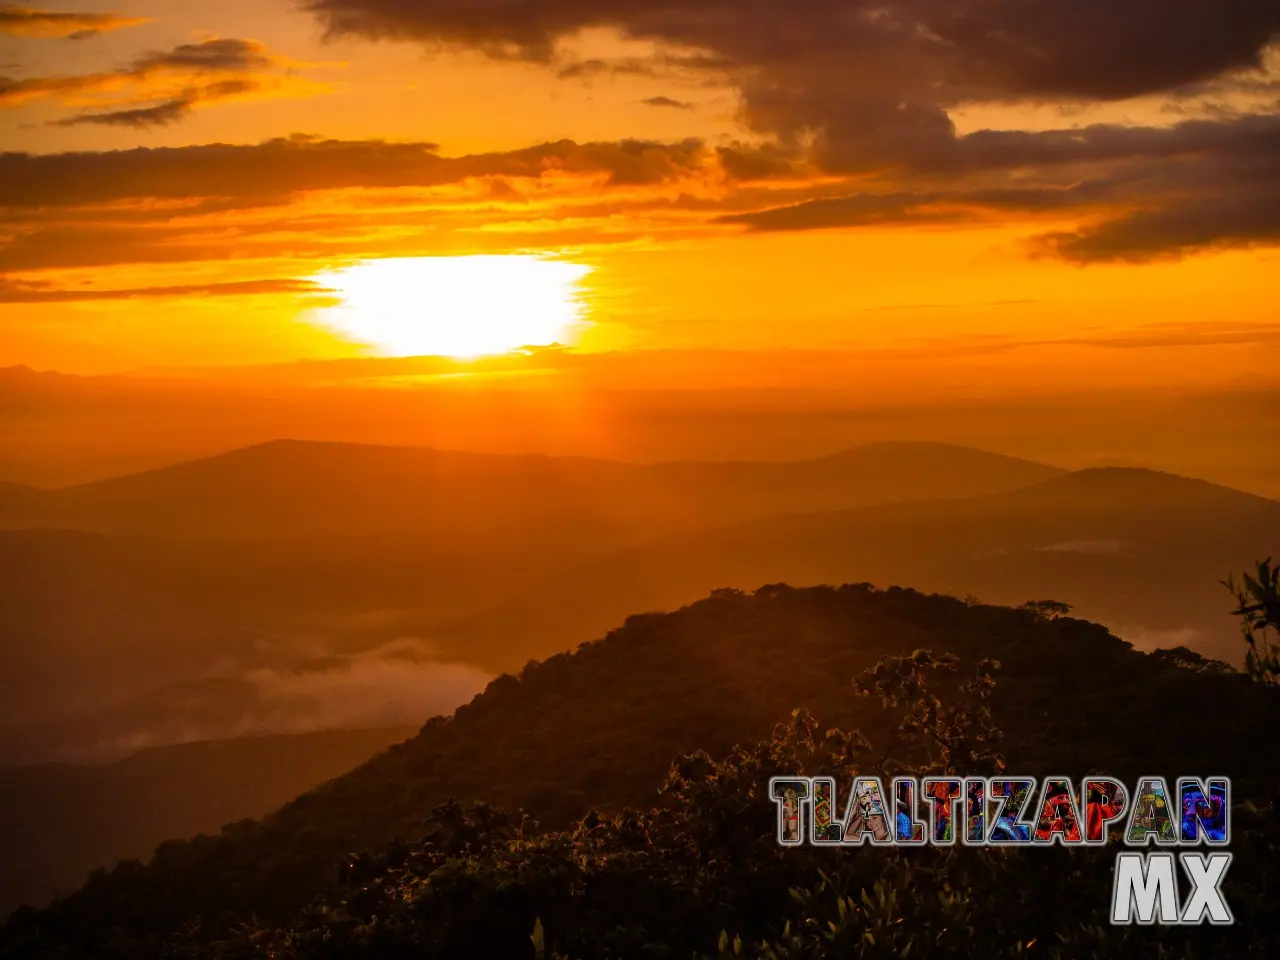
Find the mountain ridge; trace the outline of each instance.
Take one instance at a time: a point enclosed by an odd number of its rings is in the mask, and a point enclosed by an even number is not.
[[[993,705],[1011,768],[1029,776],[1099,769],[1126,780],[1156,770],[1210,769],[1232,776],[1241,795],[1273,779],[1274,763],[1266,751],[1224,749],[1219,726],[1233,730],[1234,744],[1254,744],[1280,721],[1280,701],[1242,676],[1200,673],[1142,654],[1096,624],[1070,618],[1047,620],[1029,611],[981,605],[900,588],[877,590],[865,584],[799,589],[776,583],[749,594],[725,589],[670,614],[635,614],[602,638],[497,678],[469,703],[348,773],[302,795],[263,820],[229,826],[217,837],[164,843],[149,866],[126,863],[40,915],[38,923],[48,931],[99,923],[150,934],[183,926],[200,916],[212,931],[251,911],[259,917],[286,916],[335,882],[338,859],[360,847],[373,849],[420,834],[431,808],[453,797],[524,808],[548,828],[571,822],[592,807],[608,811],[648,801],[673,755],[701,748],[715,756],[766,731],[793,708],[806,707],[825,724],[856,728],[882,743],[893,720],[853,694],[850,678],[882,655],[923,648],[958,654],[968,670],[979,657],[1002,662]],[[1148,726],[1153,715],[1162,717],[1161,737],[1117,735]],[[1203,710],[1212,708],[1216,724],[1202,723]]]
[[[839,510],[788,513],[655,538],[563,574],[553,574],[474,618],[442,625],[439,634],[461,649],[517,632],[541,654],[550,654],[561,639],[585,640],[628,611],[673,608],[688,603],[713,583],[747,590],[772,581],[810,586],[838,581],[911,582],[924,589],[960,594],[973,593],[1003,603],[1017,603],[1035,594],[1050,595],[1080,606],[1086,615],[1117,626],[1139,626],[1145,621],[1171,632],[1192,623],[1207,635],[1199,651],[1221,658],[1239,636],[1218,580],[1243,557],[1262,556],[1280,537],[1280,502],[1208,482],[1145,469],[1106,467],[1073,472],[1006,493],[900,502]],[[1088,556],[1081,561],[1054,548],[1081,542],[1114,542],[1128,549],[1119,556]],[[515,661],[498,657],[483,661],[490,670],[511,669]],[[591,607],[574,606],[569,599],[584,590],[595,598]],[[1177,586],[1161,601],[1156,591]]]
[[[35,758],[91,749],[102,737],[121,742],[143,733],[143,717],[161,717],[170,732],[181,702],[207,721],[205,736],[232,735],[224,721],[237,702],[207,685],[197,701],[175,692],[167,709],[152,706],[152,690],[181,690],[184,679],[201,676],[245,677],[262,666],[310,674],[311,664],[337,653],[344,664],[399,637],[420,638],[426,659],[499,673],[590,639],[632,612],[678,608],[720,585],[752,590],[764,583],[905,582],[927,589],[1013,604],[1053,596],[1145,647],[1183,645],[1219,659],[1236,660],[1238,632],[1219,580],[1248,559],[1267,555],[1280,539],[1276,502],[1202,481],[1132,468],[1094,468],[1001,493],[766,515],[744,520],[685,527],[636,523],[628,536],[589,523],[576,527],[553,520],[531,530],[497,524],[491,541],[427,536],[418,528],[376,530],[373,534],[200,540],[147,535],[25,530],[0,531],[0,607],[10,628],[0,642],[0,679],[26,677],[21,687],[0,685],[0,718],[16,724],[15,710],[45,709],[91,689],[133,708],[68,715],[65,723],[0,727],[0,756]]]
[[[242,459],[280,451],[363,451],[387,454],[438,456],[489,462],[514,461],[579,463],[641,470],[668,467],[724,467],[745,466],[788,467],[839,461],[870,453],[900,451],[915,452],[947,452],[988,459],[992,461],[1022,464],[1037,470],[1060,473],[1067,472],[1057,467],[1024,458],[1002,454],[967,445],[940,441],[888,440],[859,444],[818,456],[784,460],[731,459],[727,460],[682,459],[642,462],[587,456],[535,453],[497,453],[470,451],[425,445],[356,442],[341,440],[316,440],[287,437],[278,437],[173,464],[50,489],[65,490],[100,486],[143,477],[184,471],[189,468]]]
[[[1059,468],[951,444],[893,443],[856,447],[825,457],[791,461],[685,461],[645,464],[585,457],[478,453],[422,447],[279,439],[143,472],[2,498],[0,519],[9,527],[39,525],[114,533],[140,533],[199,538],[271,537],[413,530],[436,536],[500,539],[573,535],[637,542],[653,533],[775,513],[804,504],[827,508],[954,492],[962,494],[1007,490],[1058,474]]]

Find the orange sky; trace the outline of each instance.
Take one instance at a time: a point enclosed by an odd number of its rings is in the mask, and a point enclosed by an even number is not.
[[[1120,42],[1148,0],[1081,3],[1081,22],[1050,23],[1008,8],[1009,50],[992,51],[979,18],[1008,5],[910,0],[897,15],[855,2],[851,18],[830,23],[827,4],[759,4],[747,14],[715,1],[691,19],[676,5],[545,3],[528,23],[502,5],[384,0],[152,0],[0,6],[0,228],[0,363],[88,373],[156,366],[236,365],[395,352],[398,345],[518,343],[531,326],[471,339],[430,335],[432,329],[555,310],[555,296],[500,265],[480,270],[476,287],[443,292],[462,261],[404,274],[403,286],[342,305],[333,278],[369,259],[526,253],[583,266],[561,339],[584,351],[678,348],[851,350],[931,378],[939,362],[979,383],[1031,388],[1050,380],[1179,386],[1274,377],[1280,332],[1274,297],[1280,205],[1275,178],[1280,128],[1274,15],[1227,25],[1201,0],[1172,2],[1167,25],[1135,49]],[[413,335],[368,342],[391,318]],[[1186,55],[1185,37],[1204,37],[1202,63]]]

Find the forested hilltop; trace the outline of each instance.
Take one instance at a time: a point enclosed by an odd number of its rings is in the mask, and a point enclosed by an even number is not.
[[[1070,618],[1052,603],[1012,609],[866,584],[800,589],[775,584],[749,594],[724,590],[671,614],[638,614],[603,639],[500,678],[451,718],[436,718],[412,738],[267,817],[229,826],[218,836],[163,843],[149,865],[126,861],[44,911],[16,913],[0,936],[0,951],[9,956],[382,957],[642,957],[735,954],[781,957],[1100,955],[1274,955],[1277,837],[1276,789],[1280,764],[1269,745],[1280,720],[1278,691],[1189,653],[1142,654],[1095,624]],[[1105,772],[1131,782],[1143,774],[1228,774],[1235,780],[1235,860],[1225,886],[1238,925],[1228,930],[1107,929],[1113,851],[780,851],[773,842],[775,812],[762,787],[772,773],[848,773],[854,769],[990,773],[1002,760],[1016,774]],[[899,725],[940,697],[921,738]]]

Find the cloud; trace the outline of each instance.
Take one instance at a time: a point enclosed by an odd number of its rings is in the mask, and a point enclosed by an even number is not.
[[[710,80],[707,75],[717,73],[723,65],[717,58],[698,53],[676,52],[659,52],[644,56],[626,56],[609,59],[594,58],[578,59],[556,55],[556,74],[558,78],[568,80],[591,80],[600,76],[634,76],[698,82]]]
[[[727,174],[734,179],[742,181],[752,181],[800,178],[814,172],[791,152],[772,145],[745,146],[741,144],[716,147],[718,160]]]
[[[455,229],[511,244],[616,242],[668,229],[780,231],[1052,219],[1030,252],[1076,262],[1139,261],[1280,240],[1280,190],[1273,175],[1280,150],[1280,117],[1273,106],[1252,114],[1225,107],[1212,117],[1167,126],[1095,125],[1072,129],[957,132],[952,113],[972,104],[1054,103],[1063,108],[1142,95],[1225,97],[1247,87],[1260,97],[1280,83],[1264,60],[1280,29],[1280,7],[1253,2],[1226,18],[1215,0],[1080,0],[1063,10],[1017,0],[856,0],[838,5],[819,0],[706,0],[694,15],[678,0],[638,4],[565,0],[516,5],[503,0],[302,0],[331,34],[466,47],[497,57],[540,62],[566,80],[617,74],[728,82],[736,88],[752,144],[558,142],[498,153],[445,158],[428,144],[282,139],[267,144],[52,156],[0,155],[0,204],[22,210],[150,199],[216,199],[229,210],[290,202],[312,190],[436,190],[458,185],[453,206],[441,199],[384,220],[405,245],[415,216],[440,238]],[[202,103],[271,92],[262,77],[282,61],[254,42],[227,38],[140,56],[120,70],[94,75],[0,81],[0,106],[40,96],[71,98],[129,88],[128,100],[91,107],[59,124],[148,128],[178,123]],[[92,261],[111,254],[139,262],[215,252],[210,239],[184,247],[181,220],[144,234],[125,225],[114,211],[115,253],[88,254],[90,217],[46,218],[42,227],[16,230],[0,253],[0,270]],[[645,55],[575,60],[569,53],[583,28],[607,27],[652,49]],[[364,248],[338,236],[354,220],[334,213],[297,246],[350,254]],[[594,208],[557,202],[575,178],[591,180],[599,199]],[[289,228],[278,221],[241,227],[243,241]],[[691,103],[656,94],[641,102],[662,109],[690,109]],[[752,193],[749,183],[796,186]],[[485,181],[483,190],[464,191],[467,181]]]
[[[917,195],[902,193],[865,193],[845,197],[808,201],[746,213],[725,215],[716,219],[718,223],[743,225],[756,231],[783,231],[849,227],[880,223],[902,223],[910,221],[956,219],[956,212],[946,213],[936,207],[941,196]]]
[[[1033,213],[1085,208],[1109,203],[1124,196],[1123,182],[1100,180],[1077,184],[1071,187],[993,188],[978,190],[923,193],[863,193],[843,197],[819,199],[778,207],[719,217],[716,222],[744,225],[753,230],[768,231],[826,229],[889,223],[942,222],[972,219],[980,215],[998,213]]]
[[[151,691],[90,716],[92,723],[69,724],[54,752],[60,759],[72,762],[107,762],[146,747],[248,736],[298,734],[337,729],[369,729],[420,725],[434,716],[449,714],[483,690],[493,677],[470,665],[439,660],[430,644],[417,638],[403,638],[354,654],[327,654],[319,650],[283,663],[254,665],[222,675],[183,681]]]
[[[873,225],[978,221],[998,215],[1058,213],[1092,217],[1094,221],[1075,230],[1050,232],[1036,239],[1032,252],[1082,263],[1117,260],[1138,262],[1222,247],[1245,246],[1280,241],[1280,184],[1273,174],[1280,157],[1280,115],[1249,115],[1217,121],[1186,121],[1167,128],[1129,128],[1107,125],[1072,131],[982,131],[955,140],[947,152],[920,159],[915,171],[897,181],[925,187],[945,182],[946,188],[914,192],[869,190],[722,216],[717,221],[759,231],[831,229]],[[1081,170],[1101,171],[1103,175],[1081,180]],[[999,184],[995,186],[966,186],[966,182]]]
[[[226,80],[186,90],[179,96],[151,106],[128,108],[103,112],[88,112],[57,121],[55,125],[62,126],[95,125],[145,128],[171,125],[184,119],[197,104],[214,102],[262,90],[264,85],[255,80]]]
[[[613,68],[603,60],[560,63],[562,45],[585,28],[614,28],[627,38],[656,44],[660,56],[684,56],[685,70],[720,74],[739,89],[742,121],[792,161],[861,180],[857,194],[817,206],[764,210],[739,221],[755,229],[811,229],[898,222],[943,222],[970,216],[958,203],[1012,212],[1019,204],[976,195],[975,190],[1025,188],[1028,170],[1039,178],[1040,200],[1070,210],[1080,182],[1121,173],[1130,185],[1114,197],[1112,216],[1074,233],[1047,235],[1040,249],[1077,262],[1140,259],[1276,240],[1275,185],[1236,177],[1231,168],[1243,157],[1274,172],[1278,155],[1275,102],[1253,117],[1225,107],[1212,119],[1166,128],[1118,125],[1044,131],[986,130],[959,136],[950,112],[973,104],[1055,103],[1065,108],[1143,96],[1229,95],[1246,88],[1261,96],[1276,89],[1275,63],[1265,60],[1280,36],[1280,4],[1250,1],[1226,17],[1217,0],[1080,0],[1066,5],[1007,0],[853,0],[835,5],[824,0],[706,0],[693,15],[682,0],[590,3],[578,0],[513,5],[505,0],[303,0],[332,34],[460,46],[546,64],[564,76],[586,76]],[[1159,180],[1163,195],[1142,184]],[[1174,156],[1186,159],[1177,171],[1170,169]]]
[[[228,38],[179,45],[171,50],[143,53],[126,66],[113,71],[76,75],[36,77],[18,80],[0,77],[0,107],[16,107],[32,100],[50,97],[72,102],[81,98],[130,90],[128,99],[105,110],[92,110],[55,122],[63,126],[91,124],[141,128],[173,124],[185,118],[195,106],[251,94],[269,93],[286,94],[309,88],[304,81],[287,74],[267,80],[267,72],[291,66],[288,62],[271,54],[263,44],[251,40]],[[227,79],[209,80],[222,74]]]
[[[56,125],[61,126],[95,125],[131,127],[140,129],[145,128],[170,125],[184,119],[196,102],[193,97],[184,96],[147,107],[133,108],[97,113],[87,113],[57,121]]]
[[[1027,3],[1023,0],[906,0],[890,5],[871,0],[832,4],[823,0],[762,0],[746,5],[734,0],[706,0],[693,15],[684,0],[657,0],[647,3],[552,0],[536,4],[514,4],[500,0],[301,0],[334,34],[467,46],[506,57],[552,62],[558,42],[588,27],[614,27],[629,37],[702,51],[726,67],[759,78],[743,88],[764,107],[773,89],[773,104],[787,103],[793,123],[805,112],[838,123],[833,106],[872,98],[888,104],[913,101],[943,104],[975,99],[1008,100],[1016,97],[1114,99],[1201,81],[1233,69],[1258,65],[1260,52],[1280,26],[1280,14],[1274,4],[1252,1],[1226,18],[1217,0],[1080,0],[1067,6]]]
[[[43,284],[21,283],[0,277],[0,303],[41,303],[121,300],[197,296],[205,297],[280,294],[322,295],[333,292],[313,281],[301,279],[273,279],[119,289],[57,289]]]
[[[198,72],[238,72],[273,67],[278,61],[267,50],[265,46],[255,41],[232,38],[209,40],[194,44],[182,44],[168,51],[148,53],[137,58],[130,69],[134,72],[144,74],[160,70],[170,70]]]
[[[677,100],[666,96],[653,96],[642,100],[641,103],[648,106],[670,108],[685,110],[689,110],[693,108],[694,104],[684,101]]]
[[[1082,263],[1101,261],[1145,262],[1156,259],[1177,257],[1193,251],[1222,247],[1237,247],[1280,242],[1280,187],[1266,193],[1241,192],[1237,195],[1199,198],[1173,202],[1160,208],[1142,211],[1073,232],[1056,232],[1039,237],[1039,247],[1067,260]]]
[[[0,34],[25,37],[85,39],[100,33],[151,22],[151,18],[128,17],[112,13],[55,13],[12,5],[0,5]]]
[[[561,79],[588,79],[602,75],[658,76],[658,68],[654,63],[636,58],[628,58],[610,61],[594,58],[567,63],[558,69],[557,74]]]
[[[710,158],[700,142],[692,140],[669,144],[635,140],[578,144],[564,140],[512,151],[442,157],[436,144],[427,142],[345,141],[292,137],[245,145],[214,144],[190,147],[61,154],[0,154],[0,206],[74,206],[141,198],[239,197],[286,196],[305,191],[362,188],[431,187],[481,177],[537,179],[562,174],[603,175],[610,186],[641,186],[681,179],[698,173]]]
[[[0,79],[0,106],[14,106],[39,97],[87,94],[113,90],[155,78],[175,74],[188,77],[220,73],[238,73],[270,68],[278,62],[256,41],[237,39],[215,39],[196,44],[183,44],[169,51],[146,53],[134,59],[129,65],[113,71],[76,75],[37,77],[18,80],[7,78]]]
[[[266,255],[410,255],[450,249],[450,237],[469,240],[478,252],[537,243],[605,243],[649,235],[737,227],[767,231],[1031,221],[1039,216],[1080,221],[1078,229],[1048,231],[1032,242],[1031,253],[1082,262],[1178,255],[1205,248],[1269,242],[1280,219],[1274,200],[1280,192],[1269,168],[1280,118],[1245,117],[1219,121],[1187,121],[1165,130],[1088,128],[1067,139],[1058,131],[1016,137],[1025,163],[1017,177],[986,167],[991,137],[974,135],[977,147],[962,146],[960,165],[892,180],[830,178],[778,145],[709,147],[698,141],[550,142],[517,150],[447,157],[429,142],[333,141],[303,135],[250,144],[56,154],[0,154],[0,200],[10,231],[0,242],[0,271],[225,257],[231,244],[243,256],[260,247]],[[188,98],[78,117],[63,122],[131,125],[161,122],[205,96],[242,90],[237,78],[189,91]],[[307,196],[359,190],[358,209],[332,201],[308,212]],[[209,229],[221,214],[239,218],[232,234]],[[1051,161],[1056,150],[1075,158],[1065,166]],[[380,210],[375,223],[366,216],[374,205]]]
[[[449,713],[484,689],[492,677],[476,667],[419,658],[417,649],[394,645],[349,657],[335,657],[312,668],[250,670],[244,678],[253,686],[256,703],[245,720],[243,733],[297,733],[336,728],[367,728],[419,724],[433,716]]]
[[[683,210],[727,177],[714,151],[694,139],[675,143],[633,141],[580,143],[560,141],[517,150],[445,158],[428,142],[333,141],[298,135],[263,143],[57,154],[0,154],[0,204],[7,227],[0,239],[0,273],[60,266],[101,266],[123,263],[173,263],[223,257],[355,257],[457,252],[460,244],[470,244],[469,252],[487,252],[543,242],[554,232],[557,245],[624,241],[660,225],[656,219],[689,220]],[[133,115],[102,122],[137,122]]]
[[[1097,125],[1071,131],[983,131],[954,139],[950,151],[918,158],[890,175],[833,175],[785,144],[711,146],[698,141],[549,142],[522,149],[449,157],[430,142],[342,141],[297,135],[261,143],[57,154],[0,154],[0,201],[9,231],[0,241],[0,271],[193,260],[228,256],[409,256],[437,252],[489,252],[526,246],[616,243],[660,235],[693,236],[740,227],[758,232],[924,225],[1053,222],[1031,242],[1030,253],[1084,263],[1186,255],[1197,250],[1275,242],[1280,236],[1280,188],[1273,171],[1280,144],[1280,116],[1247,115],[1154,128]],[[61,122],[134,126],[169,122],[205,98],[237,95],[253,81],[232,77],[214,80],[157,103],[90,112]],[[253,62],[254,54],[224,50],[198,55],[213,62]],[[310,200],[314,194],[352,192],[350,199]],[[220,216],[236,218],[232,231],[221,230]]]

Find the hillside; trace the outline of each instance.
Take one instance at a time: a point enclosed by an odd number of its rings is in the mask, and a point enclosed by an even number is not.
[[[222,824],[269,813],[293,797],[355,767],[375,753],[414,734],[414,729],[330,731],[305,735],[238,739],[141,750],[123,761],[101,766],[41,765],[0,770],[0,884],[0,917],[22,904],[42,905],[55,895],[75,890],[92,869],[132,857],[147,857],[157,844],[166,838],[219,829]]]
[[[125,864],[38,916],[25,916],[8,934],[89,937],[104,925],[139,932],[175,929],[202,915],[209,935],[231,917],[284,918],[334,882],[338,859],[359,846],[377,849],[396,837],[420,836],[431,807],[453,797],[525,808],[546,828],[564,825],[594,806],[648,805],[671,757],[700,747],[721,756],[735,743],[756,739],[796,707],[808,707],[824,724],[856,727],[883,743],[889,718],[870,702],[854,697],[849,679],[884,654],[926,648],[957,653],[964,661],[993,656],[1003,664],[994,702],[996,722],[1007,731],[1002,747],[1012,768],[1027,774],[1104,769],[1127,780],[1154,771],[1212,770],[1231,775],[1241,794],[1275,785],[1277,769],[1273,752],[1251,747],[1268,739],[1280,717],[1275,691],[1252,685],[1241,676],[1198,673],[1141,655],[1097,625],[1073,619],[1044,620],[1024,611],[977,605],[902,589],[879,591],[864,585],[805,589],[771,586],[748,595],[726,590],[671,614],[634,616],[604,639],[498,679],[451,718],[434,719],[417,736],[290,803],[261,822],[234,825],[215,837],[165,843],[148,867]]]
[[[718,585],[752,589],[763,583],[906,582],[927,589],[1014,605],[1032,597],[1050,596],[1073,604],[1079,613],[1155,646],[1187,645],[1218,659],[1239,660],[1238,632],[1219,580],[1250,557],[1266,557],[1280,540],[1280,503],[1201,481],[1148,470],[1101,468],[1070,473],[1014,491],[979,497],[886,504],[871,508],[787,515],[659,539],[567,573],[551,575],[486,613],[435,629],[434,635],[493,670],[512,670],[528,655],[545,655],[597,635],[630,611],[671,609]]]
[[[13,527],[36,525],[105,533],[229,539],[241,538],[417,535],[487,547],[518,542],[539,546],[554,542],[611,547],[637,542],[659,532],[803,509],[832,509],[911,498],[962,496],[1010,490],[1058,474],[1049,466],[945,444],[881,443],[814,460],[778,463],[678,463],[639,465],[585,458],[478,454],[416,448],[281,440],[156,470],[50,491],[27,490],[0,514],[0,522]]]

